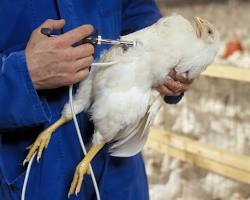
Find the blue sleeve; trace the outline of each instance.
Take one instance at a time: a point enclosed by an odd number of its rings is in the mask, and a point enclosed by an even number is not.
[[[176,96],[165,96],[164,99],[166,103],[171,104],[176,104],[181,100],[184,95],[184,93],[180,94],[182,95]]]
[[[0,98],[0,132],[7,130],[26,127],[27,126],[35,126],[50,120],[51,115],[50,114],[48,105],[45,98],[39,97],[34,87],[27,68],[25,55],[24,51],[20,51],[12,53],[7,56],[0,53],[0,89],[1,93]]]
[[[123,8],[122,15],[122,35],[125,35],[136,31],[151,25],[157,21],[161,16],[161,15],[156,5],[154,0],[124,0],[122,10]]]
[[[122,35],[125,35],[141,29],[151,25],[156,22],[160,17],[161,19],[161,15],[154,0],[124,0],[123,3],[122,27]],[[184,94],[179,95],[181,96],[166,96],[164,99],[166,103],[171,104],[177,104],[182,98]]]

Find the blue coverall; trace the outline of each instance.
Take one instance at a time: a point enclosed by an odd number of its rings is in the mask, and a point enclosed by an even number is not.
[[[66,32],[82,24],[91,24],[100,32],[103,37],[116,39],[121,35],[129,33],[150,25],[159,19],[160,15],[153,0],[25,0],[0,0],[0,7],[0,200],[18,200],[20,197],[26,168],[21,165],[27,153],[26,147],[33,143],[38,134],[60,117],[60,113],[65,103],[68,99],[68,87],[50,90],[36,91],[33,86],[27,68],[24,50],[29,39],[31,32],[47,19],[58,19],[62,18],[66,20],[66,25],[61,32]],[[79,144],[73,123],[71,122],[58,129],[53,135],[39,163],[33,162],[26,195],[26,200],[62,200],[67,199],[67,195],[74,172],[76,166],[83,157],[82,151]],[[97,155],[92,164],[103,200],[148,200],[148,188],[144,165],[141,154],[127,158],[109,157],[106,147]],[[78,197],[72,196],[71,199],[91,200],[96,198],[91,178],[87,175],[84,180],[84,184]],[[86,113],[81,113],[78,117],[85,143],[90,142],[93,131],[93,126]],[[177,103],[181,97],[166,98],[167,103]],[[101,51],[106,47],[97,47],[95,56],[98,57]]]

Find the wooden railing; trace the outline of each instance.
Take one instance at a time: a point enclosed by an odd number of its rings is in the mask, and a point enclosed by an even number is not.
[[[243,155],[234,153],[206,144],[204,144],[190,138],[159,129],[155,129],[151,129],[148,141],[145,147],[149,147],[157,151],[165,154],[179,159],[183,161],[188,162],[197,166],[224,176],[245,183],[250,184],[250,156]]]
[[[203,76],[207,76],[212,77],[223,79],[227,79],[239,81],[250,82],[250,69],[241,68],[228,65],[223,65],[213,64],[208,67],[207,70],[202,73]]]
[[[158,129],[153,128],[150,133],[148,141],[146,146],[151,148],[157,151],[165,154],[179,159],[183,161],[191,163],[197,166],[224,176],[244,183],[250,184],[250,156],[233,153],[219,148],[214,146],[202,143],[184,136],[169,132],[169,131]],[[250,69],[239,68],[231,66],[226,66],[213,64],[207,68],[207,70],[201,75],[222,79],[226,79],[244,82],[250,82]]]

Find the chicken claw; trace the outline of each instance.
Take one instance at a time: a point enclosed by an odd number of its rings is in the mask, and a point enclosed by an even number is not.
[[[37,157],[37,161],[38,163],[40,159],[42,154],[43,150],[47,148],[52,134],[53,134],[55,130],[70,120],[68,119],[66,119],[61,117],[61,118],[49,127],[39,134],[38,138],[36,140],[32,145],[28,147],[29,151],[28,154],[23,162],[23,166],[24,165],[28,162],[29,162],[32,157],[33,154],[37,151],[38,151]]]
[[[75,190],[75,195],[77,195],[80,191],[82,183],[84,176],[86,173],[90,173],[90,170],[89,165],[92,160],[95,156],[102,148],[105,145],[101,144],[97,144],[99,145],[95,145],[92,147],[91,148],[82,161],[77,165],[74,176],[68,195],[69,198],[74,192]]]

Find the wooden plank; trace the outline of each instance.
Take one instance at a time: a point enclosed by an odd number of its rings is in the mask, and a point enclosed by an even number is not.
[[[168,132],[164,130],[160,129],[151,129],[151,131],[150,138],[157,141],[163,142],[163,143],[176,148],[208,158],[216,161],[242,170],[247,171],[250,173],[250,157],[248,156],[243,155],[234,153],[230,153],[222,149],[205,144],[199,142],[183,136]]]
[[[179,149],[164,144],[164,145],[158,141],[153,140],[149,140],[151,141],[147,143],[147,147],[149,147],[157,151],[168,155],[179,159],[183,161],[188,162],[192,164],[205,169],[216,173],[229,178],[248,184],[250,184],[250,173],[231,167],[203,157],[199,155],[190,153],[186,151],[183,151]]]
[[[250,69],[248,69],[237,67],[226,65],[212,64],[214,65],[210,65],[202,74],[204,76],[212,77],[217,78],[233,80],[246,82],[250,82]]]
[[[206,169],[210,170],[231,178],[243,180],[250,184],[250,157],[249,156],[233,153],[228,152],[219,148],[210,146],[211,145],[204,144],[186,137],[168,132],[160,129],[151,129],[151,131],[147,145],[149,146],[153,146],[155,150],[161,151],[165,148],[171,149],[172,152],[178,151],[180,159],[190,162],[195,160],[195,164]],[[188,155],[187,159],[183,156],[181,157],[179,154],[182,154]],[[241,176],[249,178],[248,182]],[[215,169],[211,169],[210,165],[216,167]],[[234,175],[226,175],[230,172]],[[210,166],[205,167],[206,163]],[[166,149],[163,151],[166,153]]]

